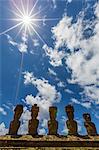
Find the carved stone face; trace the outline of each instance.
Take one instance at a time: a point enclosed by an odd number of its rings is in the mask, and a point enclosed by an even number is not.
[[[67,116],[69,120],[73,120],[74,118],[74,113],[70,111],[65,113],[67,113]]]
[[[50,115],[49,113],[50,117],[50,119],[53,120],[57,119],[56,118],[57,112],[57,108],[55,107],[50,107],[49,110]]]
[[[31,113],[32,118],[36,119],[38,115],[39,111],[39,106],[38,108],[37,104],[35,104],[32,106]]]
[[[86,122],[91,122],[91,118],[90,114],[86,113],[87,114],[83,114],[83,118],[84,118]]]
[[[14,110],[15,113],[14,118],[15,119],[19,120],[23,112],[23,105],[17,105],[15,109]]]

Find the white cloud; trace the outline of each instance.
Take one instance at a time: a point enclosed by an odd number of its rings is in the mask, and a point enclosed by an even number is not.
[[[48,116],[48,111],[49,107],[55,103],[56,103],[60,102],[61,98],[61,94],[56,90],[55,86],[54,86],[50,84],[49,83],[47,80],[43,79],[38,79],[33,76],[33,73],[25,72],[24,75],[24,80],[25,78],[24,83],[27,84],[31,84],[35,86],[37,88],[38,92],[36,96],[28,95],[27,95],[25,99],[27,104],[33,105],[33,104],[37,103],[40,108],[40,118]]]
[[[69,83],[75,84],[79,84],[84,90],[84,94],[88,96],[94,100],[96,104],[99,104],[99,66],[99,44],[98,40],[99,36],[99,3],[98,1],[94,7],[94,13],[96,16],[95,20],[89,21],[91,20],[84,20],[84,13],[83,11],[78,14],[77,19],[74,23],[72,22],[73,18],[71,17],[69,17],[65,14],[59,23],[54,27],[52,29],[53,36],[55,40],[55,48],[58,49],[64,46],[70,49],[70,53],[67,54],[66,59],[66,65],[71,72],[71,79],[67,81],[69,81]],[[89,27],[93,29],[93,35],[86,38],[84,35],[84,33]],[[78,49],[78,51],[74,50],[77,49]]]
[[[57,7],[56,2],[56,0],[52,0],[54,8],[55,9]]]
[[[71,101],[76,104],[78,104],[88,109],[89,108],[91,108],[91,103],[89,102],[81,102],[74,98],[72,98]]]
[[[18,134],[22,134],[21,135],[29,133],[28,132],[28,122],[31,118],[31,112],[26,108],[28,107],[24,107],[22,117],[21,115],[20,121],[21,119],[21,124],[19,130],[18,129]]]
[[[6,34],[8,41],[8,43],[12,45],[13,46],[18,48],[19,52],[24,53],[26,53],[28,48],[27,41],[27,36],[23,31],[22,37],[21,41],[22,40],[20,43],[16,42],[12,39],[12,37],[7,34]]]
[[[6,135],[8,132],[8,130],[5,125],[3,121],[0,125],[0,135]]]
[[[63,87],[64,89],[65,85],[64,82],[60,81],[59,81],[57,85],[58,87],[62,88]]]
[[[55,43],[55,47],[56,49],[65,45],[66,46],[70,49],[78,48],[80,44],[80,40],[82,37],[82,22],[83,18],[81,16],[81,14],[78,18],[77,22],[72,24],[72,22],[73,18],[71,17],[69,17],[65,14],[58,24],[56,24],[58,25],[52,28],[53,37],[56,41]],[[83,13],[82,15],[83,17]]]
[[[55,71],[50,68],[48,68],[49,74],[56,76],[57,75]]]
[[[0,113],[4,115],[7,115],[7,112],[3,109],[5,108],[0,107]]]
[[[40,44],[38,40],[39,39],[33,39],[33,43],[34,47],[36,47],[40,46]]]
[[[12,37],[7,34],[5,34],[7,37],[9,45],[10,44],[14,46],[17,46],[17,44],[12,38]]]
[[[46,130],[43,128],[42,128],[38,130],[39,135],[45,135],[46,134]]]
[[[62,60],[65,56],[64,52],[63,51],[59,51],[55,49],[51,49],[53,48],[46,46],[48,45],[44,45],[43,48],[44,49],[47,56],[48,56],[50,60],[50,64],[55,67],[61,66],[62,64]]]
[[[70,2],[71,4],[72,0],[66,0],[68,1],[69,4]]]
[[[27,44],[23,43],[19,43],[21,44],[18,44],[18,48],[21,53],[23,53],[27,52],[27,47],[28,49]]]

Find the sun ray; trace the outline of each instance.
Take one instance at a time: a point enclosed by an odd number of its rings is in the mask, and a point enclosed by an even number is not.
[[[33,15],[30,17],[34,17],[33,18],[48,8],[48,4],[47,6],[42,9],[41,9]]]
[[[31,27],[36,34],[43,43],[44,44],[46,44],[42,37],[40,35],[31,24]]]
[[[24,53],[22,53],[21,56],[21,61],[19,70],[18,81],[16,89],[15,98],[15,104],[18,97],[20,85],[22,72],[24,59]]]
[[[26,14],[23,2],[23,0],[21,0],[21,4],[23,12],[23,17],[25,13]]]
[[[22,16],[24,15],[22,12],[17,6],[14,0],[12,0],[12,2],[15,7]]]
[[[14,11],[10,9],[7,9],[16,16],[20,18],[23,16],[21,14]]]
[[[22,24],[22,22],[19,23],[12,27],[0,33],[0,36],[14,29]]]
[[[21,32],[24,27],[23,23],[19,31],[15,37],[16,39],[17,37]]]
[[[34,21],[44,21],[42,20],[47,21],[56,21],[60,19],[58,18],[37,18],[35,19],[31,19]]]
[[[32,24],[31,22],[32,25],[40,29],[42,29],[42,27],[33,22]]]
[[[36,1],[29,14],[30,17],[33,12],[35,7],[37,6],[38,0],[36,0]]]
[[[29,14],[29,0],[27,0],[27,14]]]

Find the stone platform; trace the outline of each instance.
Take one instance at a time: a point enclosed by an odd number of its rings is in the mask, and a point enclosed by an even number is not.
[[[77,149],[81,150],[83,149],[88,150],[86,149],[90,150],[92,149],[99,150],[99,136],[78,136],[80,137],[72,136],[55,136],[51,135],[39,136],[33,137],[30,135],[15,136],[11,136],[7,135],[5,136],[0,136],[0,150],[7,149],[5,150],[10,149],[10,150],[12,149],[23,150],[27,149],[35,150],[33,149],[44,150],[48,149],[57,150],[70,150]]]

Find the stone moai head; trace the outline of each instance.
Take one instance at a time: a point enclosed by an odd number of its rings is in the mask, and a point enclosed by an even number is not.
[[[23,112],[23,105],[17,105],[14,110],[15,114],[14,115],[14,120],[19,120]]]
[[[36,119],[38,115],[39,111],[39,106],[38,108],[37,104],[34,104],[31,109],[31,113],[32,119]]]
[[[67,116],[69,120],[73,120],[74,118],[74,109],[72,105],[67,105],[65,108],[65,110],[67,114]]]
[[[85,119],[84,125],[87,131],[88,135],[92,136],[96,136],[97,135],[97,131],[94,123],[92,122],[91,121],[91,117],[89,113],[87,113],[83,114],[84,121]]]
[[[89,113],[85,113],[84,112],[83,117],[86,122],[91,122],[91,117]]]
[[[51,120],[55,120],[56,119],[57,111],[57,107],[52,106],[50,107],[49,108],[49,112],[50,118]]]

